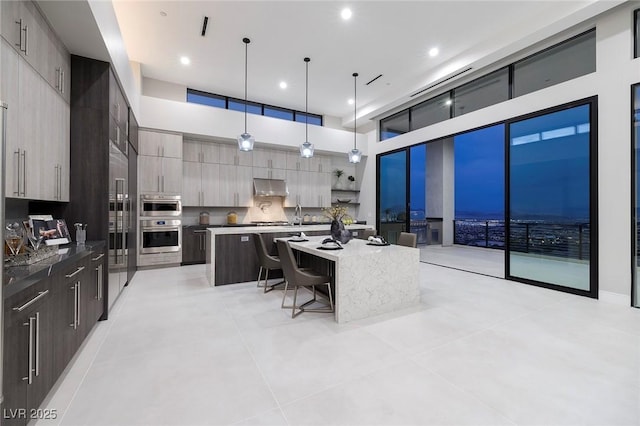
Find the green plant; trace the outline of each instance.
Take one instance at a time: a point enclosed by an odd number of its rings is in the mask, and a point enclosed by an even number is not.
[[[335,205],[330,207],[322,207],[323,215],[333,220],[339,221],[342,220],[344,224],[349,224],[353,223],[353,219],[348,213],[348,207],[339,205]]]
[[[344,176],[344,171],[340,169],[335,169],[334,171],[334,175],[338,178],[336,179],[340,179],[343,174]]]

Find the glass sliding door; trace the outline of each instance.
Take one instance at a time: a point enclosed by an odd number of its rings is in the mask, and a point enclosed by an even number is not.
[[[507,178],[507,228],[506,277],[510,279],[597,298],[597,182],[595,101],[580,104],[508,123],[509,136]]]
[[[405,148],[401,150],[378,156],[378,195],[377,199],[378,207],[378,233],[391,243],[395,243],[400,232],[406,232],[407,228],[407,210],[408,202],[407,179],[408,152]]]
[[[410,175],[409,180],[410,184],[409,213],[409,232],[417,234],[417,245],[428,244],[428,227],[426,214],[427,210],[426,174],[427,154],[426,144],[421,144],[410,148],[410,154],[409,158],[410,166]]]
[[[633,194],[633,230],[634,234],[632,238],[633,242],[633,249],[632,256],[633,262],[632,305],[636,307],[640,307],[640,285],[638,280],[640,269],[640,228],[639,224],[640,216],[640,175],[639,171],[640,163],[640,84],[633,86],[633,152],[632,157],[634,177],[632,179],[632,183],[634,187]]]

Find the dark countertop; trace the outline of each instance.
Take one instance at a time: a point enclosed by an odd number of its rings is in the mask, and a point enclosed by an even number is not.
[[[197,224],[193,225],[183,225],[183,228],[189,228],[200,229],[213,228],[236,227],[244,227],[259,226],[254,223],[245,224],[239,223],[241,224],[221,224],[201,225]],[[312,222],[303,222],[302,226],[311,225],[326,225],[324,224],[330,225],[331,222],[327,221],[323,222]],[[366,225],[367,221],[357,221],[352,224],[357,225]],[[262,227],[267,226],[271,226],[269,225],[259,225]],[[281,224],[276,226],[282,226]]]
[[[87,241],[84,246],[79,246],[74,243],[60,246],[60,249],[68,249],[66,253],[57,255],[27,266],[15,266],[4,268],[3,275],[3,299],[7,299],[34,284],[64,268],[71,263],[90,255],[92,252],[105,246],[105,241]]]

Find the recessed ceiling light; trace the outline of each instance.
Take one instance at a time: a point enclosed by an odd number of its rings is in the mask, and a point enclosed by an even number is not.
[[[163,17],[166,17],[167,15],[168,14],[164,11],[160,11],[160,15]]]
[[[349,100],[347,101],[349,105],[353,105],[354,103],[354,99],[350,98],[351,99],[347,99]]]
[[[352,12],[349,8],[345,8],[341,11],[341,15],[342,19],[347,20],[349,20],[352,16]]]
[[[434,47],[430,49],[429,52],[428,51],[430,57],[434,57],[438,55],[439,53],[439,49],[436,47]]]
[[[286,89],[287,87],[287,83],[285,81],[281,81],[279,84],[279,87],[282,89]]]
[[[183,55],[180,59],[180,62],[184,65],[189,65],[190,63],[190,59],[188,57],[184,56]]]

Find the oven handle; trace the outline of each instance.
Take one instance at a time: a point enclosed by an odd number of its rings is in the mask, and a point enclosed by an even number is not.
[[[156,231],[181,231],[181,227],[179,226],[175,227],[163,227],[159,228],[151,227],[145,227],[141,228],[142,230],[142,232],[146,232],[151,231],[151,232]]]

